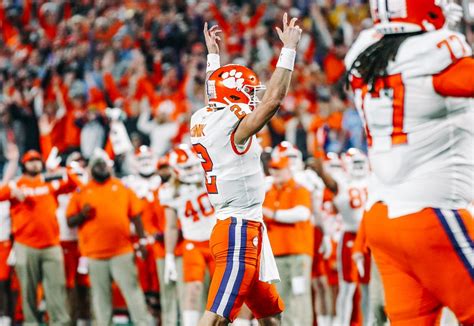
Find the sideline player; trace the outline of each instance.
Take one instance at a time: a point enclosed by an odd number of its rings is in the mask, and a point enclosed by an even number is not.
[[[156,264],[156,254],[159,250],[159,245],[156,240],[156,221],[159,213],[158,204],[158,189],[161,184],[161,178],[156,173],[158,160],[148,146],[141,145],[133,155],[132,167],[134,167],[133,173],[121,178],[125,185],[129,187],[141,201],[143,209],[142,216],[141,216],[144,229],[147,235],[147,239],[141,239],[143,245],[147,246],[149,254],[145,257],[137,257],[136,262],[140,284],[144,292],[148,308],[154,318],[158,317],[159,313],[159,309],[158,276]]]
[[[367,286],[370,273],[370,256],[366,255],[364,260],[366,273],[364,278],[359,280],[356,266],[352,259],[352,250],[358,228],[364,212],[364,208],[367,196],[367,179],[369,171],[367,159],[365,155],[357,149],[351,148],[342,157],[346,169],[346,173],[332,175],[326,172],[321,161],[315,160],[313,166],[318,174],[322,179],[327,187],[334,195],[333,202],[342,218],[342,226],[343,232],[338,244],[339,294],[338,292],[336,310],[338,318],[338,322],[342,325],[347,325],[351,324],[351,317],[359,321],[358,314],[359,307],[352,304],[359,302],[355,299],[358,281],[361,284],[363,308],[368,307],[368,290]],[[363,317],[368,317],[365,313]]]
[[[474,60],[471,56],[471,50],[463,35],[445,29],[446,17],[440,0],[388,0],[370,2],[375,27],[362,32],[347,55],[345,61],[357,108],[365,123],[373,179],[370,183],[365,221],[367,241],[381,274],[384,286],[387,312],[392,325],[433,325],[443,305],[448,306],[462,324],[474,324],[474,306],[469,298],[474,297],[474,221],[466,208],[472,199],[474,160],[473,144],[474,104]]]
[[[197,325],[202,314],[202,301],[206,269],[212,277],[215,266],[214,260],[210,252],[209,241],[212,229],[215,224],[214,208],[211,204],[204,185],[204,177],[199,159],[189,146],[182,144],[173,150],[169,155],[169,161],[174,171],[171,181],[160,188],[159,194],[160,202],[165,208],[166,219],[165,240],[166,257],[165,262],[165,282],[176,281],[177,273],[174,254],[178,240],[179,233],[178,226],[178,218],[184,238],[183,269],[184,290],[183,313],[183,326],[193,326]]]
[[[199,325],[226,325],[234,320],[244,302],[245,302],[262,325],[278,325],[283,303],[274,286],[270,282],[280,280],[265,228],[262,222],[262,204],[265,192],[264,177],[260,161],[261,148],[254,136],[273,116],[277,111],[288,90],[296,54],[296,48],[302,33],[294,17],[288,24],[288,16],[283,14],[283,30],[277,28],[278,35],[283,43],[283,48],[278,62],[262,101],[258,103],[257,91],[263,88],[254,72],[246,67],[238,65],[219,66],[218,28],[214,26],[208,30],[205,23],[204,32],[209,53],[207,70],[210,75],[207,81],[208,106],[198,111],[192,116],[190,130],[193,147],[200,157],[202,166],[206,173],[206,186],[209,197],[216,211],[217,222],[210,239],[211,250],[216,262],[216,268],[211,284],[206,311]]]
[[[66,211],[72,195],[71,193],[58,195],[58,206],[56,210],[56,216],[58,221],[60,242],[64,257],[64,262],[66,281],[66,288],[68,301],[68,305],[72,321],[80,326],[89,324],[91,318],[89,294],[89,280],[87,275],[79,273],[78,269],[80,258],[80,254],[77,233],[77,228],[71,228],[67,226]],[[66,167],[76,174],[78,178],[83,184],[87,183],[86,163],[80,152],[73,152],[66,158]],[[50,157],[47,161],[52,159]]]

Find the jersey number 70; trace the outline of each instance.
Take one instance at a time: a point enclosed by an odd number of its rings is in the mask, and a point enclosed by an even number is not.
[[[212,159],[211,159],[207,150],[202,144],[198,143],[199,144],[193,144],[193,147],[196,152],[201,158],[201,164],[206,174],[206,187],[208,194],[218,194],[217,183],[217,177],[215,176],[209,176],[208,173],[213,171],[213,164]]]

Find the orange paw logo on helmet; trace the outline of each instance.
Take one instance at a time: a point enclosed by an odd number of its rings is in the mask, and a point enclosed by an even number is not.
[[[211,74],[207,82],[207,91],[209,99],[209,104],[218,107],[223,107],[232,104],[238,104],[236,103],[247,104],[253,108],[259,101],[256,93],[260,90],[264,90],[265,86],[261,84],[256,74],[250,69],[241,65],[231,64],[219,68]]]

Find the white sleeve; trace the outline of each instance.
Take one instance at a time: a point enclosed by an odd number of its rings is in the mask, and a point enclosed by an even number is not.
[[[308,220],[311,216],[311,212],[309,208],[300,205],[290,209],[282,210],[278,210],[275,212],[274,219],[278,222],[291,224]]]
[[[155,124],[153,121],[150,121],[151,111],[150,113],[150,108],[145,108],[140,114],[137,123],[137,129],[143,133],[148,134],[150,134]]]

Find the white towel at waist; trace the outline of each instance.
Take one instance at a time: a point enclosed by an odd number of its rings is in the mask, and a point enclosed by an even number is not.
[[[280,282],[280,278],[278,270],[271,246],[267,231],[266,225],[262,222],[262,245],[260,261],[259,278],[260,281],[270,283],[276,283]]]

